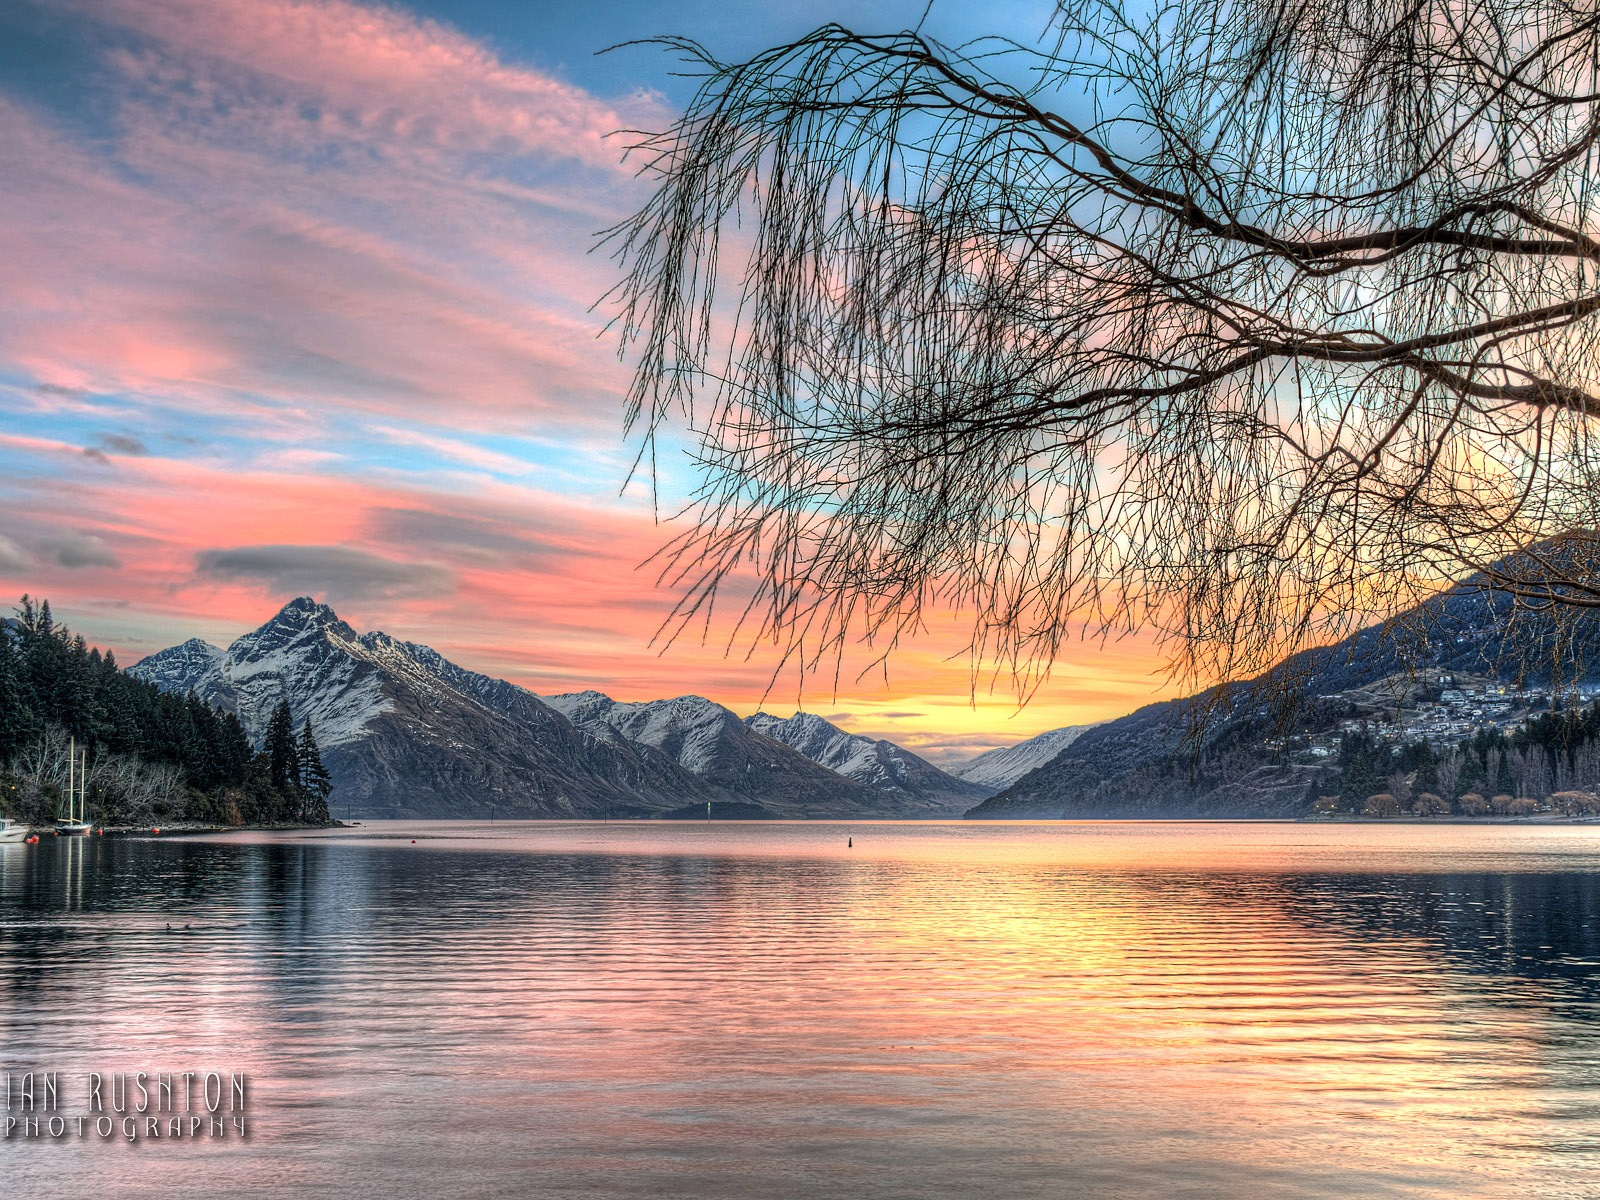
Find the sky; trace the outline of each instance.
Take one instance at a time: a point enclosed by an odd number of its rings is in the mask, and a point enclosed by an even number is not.
[[[972,685],[961,614],[943,614],[880,671],[850,660],[838,682],[775,676],[772,649],[714,635],[664,646],[652,638],[673,602],[646,561],[677,529],[656,519],[694,484],[686,461],[664,460],[659,507],[641,483],[625,487],[634,450],[622,430],[628,371],[597,303],[617,277],[595,238],[647,195],[614,131],[665,127],[691,88],[661,48],[609,46],[666,32],[694,37],[725,59],[749,54],[833,19],[868,32],[923,26],[949,43],[994,32],[1031,40],[1049,16],[1046,4],[811,3],[538,3],[461,0],[386,6],[331,0],[6,0],[0,3],[0,573],[0,595],[48,597],[58,617],[126,663],[194,635],[224,645],[298,594],[317,596],[353,625],[428,644],[463,665],[549,694],[592,687],[627,701],[698,692],[743,713],[807,708],[946,762],[1052,728],[1116,717],[1164,693],[1160,656],[1147,640],[1076,642],[1025,709],[1005,681]]]

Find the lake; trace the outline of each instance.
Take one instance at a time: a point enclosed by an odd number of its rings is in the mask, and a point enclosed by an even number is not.
[[[0,850],[0,1070],[11,1073],[13,1119],[24,1073],[55,1072],[66,1133],[0,1141],[0,1174],[8,1196],[238,1196],[278,1189],[305,1196],[766,1197],[1436,1197],[1600,1195],[1600,828],[1236,823],[429,823],[305,833],[48,841]],[[198,1110],[205,1072],[244,1074],[246,1136],[161,1119],[152,1137],[141,1114],[130,1142],[111,1103],[119,1076],[130,1113],[134,1075],[191,1072]],[[77,1132],[92,1073],[100,1074],[112,1136]]]

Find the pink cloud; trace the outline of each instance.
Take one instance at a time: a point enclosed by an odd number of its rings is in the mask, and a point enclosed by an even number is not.
[[[288,131],[300,131],[309,121],[337,137],[384,145],[402,144],[449,153],[533,154],[575,158],[589,165],[618,170],[617,152],[606,136],[628,123],[621,112],[571,85],[501,61],[485,46],[446,26],[390,8],[330,0],[254,0],[221,4],[205,0],[97,0],[78,6],[95,19],[136,31],[153,48],[120,52],[124,71],[159,88],[177,78],[192,79],[197,58],[222,68],[199,74],[209,90],[221,87],[223,76],[245,72],[265,85],[274,104],[260,106]],[[305,104],[317,103],[316,115],[307,116]]]
[[[194,634],[224,642],[259,623],[292,594],[308,590],[330,601],[351,624],[430,644],[461,664],[548,693],[596,687],[628,700],[700,691],[746,714],[764,706],[855,707],[865,730],[910,741],[930,729],[1017,740],[1040,729],[1106,718],[1148,701],[1155,690],[1151,646],[1135,641],[1111,645],[1057,671],[1056,683],[1020,719],[1005,688],[969,706],[967,664],[948,655],[960,621],[936,614],[928,636],[908,641],[885,680],[873,674],[857,680],[865,654],[847,659],[836,698],[828,681],[815,681],[799,696],[792,673],[773,681],[770,656],[723,652],[729,627],[720,622],[705,645],[692,637],[665,651],[648,645],[672,598],[640,564],[659,543],[659,531],[641,505],[596,506],[518,483],[486,484],[467,494],[303,472],[231,468],[149,456],[122,461],[114,475],[83,470],[27,493],[28,526],[0,558],[0,585],[48,596],[66,619],[126,662]],[[74,546],[100,565],[64,566],[55,547]]]
[[[562,429],[589,436],[614,433],[625,374],[595,341],[602,320],[586,311],[610,283],[609,265],[587,253],[594,231],[631,206],[637,192],[606,132],[636,119],[568,84],[513,66],[454,30],[392,10],[337,2],[150,3],[117,0],[79,6],[84,17],[137,33],[131,46],[108,55],[105,82],[115,105],[110,143],[85,143],[41,114],[0,98],[0,138],[9,178],[27,186],[0,186],[0,284],[14,302],[0,318],[0,354],[42,381],[105,391],[129,391],[225,413],[286,402],[406,415],[448,403],[463,426]]]

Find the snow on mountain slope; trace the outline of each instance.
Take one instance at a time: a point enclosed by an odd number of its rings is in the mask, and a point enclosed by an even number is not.
[[[1051,730],[1011,746],[988,751],[954,768],[951,773],[962,780],[985,787],[992,793],[1005,789],[1029,772],[1048,763],[1069,746],[1083,733],[1095,726],[1085,725]]]
[[[220,677],[231,693],[231,704],[249,735],[259,742],[280,699],[287,699],[297,723],[311,719],[321,746],[332,748],[359,740],[368,730],[373,720],[394,707],[383,691],[383,681],[359,635],[327,607],[304,597],[287,604],[270,622],[236,640],[227,650]]]
[[[206,701],[234,710],[258,745],[278,701],[287,700],[296,724],[311,719],[336,783],[335,809],[367,816],[573,816],[664,811],[701,798],[716,798],[695,777],[659,757],[647,761],[631,745],[598,743],[522,688],[464,670],[430,649],[379,633],[358,634],[325,605],[303,598],[291,602],[263,626],[237,639],[224,653],[195,642],[165,650],[130,668],[130,673],[177,692],[193,689]]]
[[[130,667],[128,673],[179,695],[193,690],[203,699],[236,712],[248,735],[259,745],[278,700],[287,698],[298,722],[311,719],[322,747],[335,747],[361,738],[374,718],[387,710],[380,681],[365,660],[357,634],[326,607],[304,598],[290,602],[266,624],[234,641],[225,651],[196,639],[156,653]]]
[[[616,701],[598,691],[588,690],[582,692],[539,696],[543,702],[566,717],[578,728],[608,742],[621,743],[630,740],[608,718],[608,714],[618,706]]]
[[[954,811],[962,811],[974,801],[991,795],[993,790],[952,776],[892,742],[851,734],[814,714],[798,712],[786,720],[763,712],[746,718],[746,726],[783,743],[821,765],[865,785],[882,791],[901,792]]]
[[[788,806],[808,816],[844,815],[877,812],[883,815],[927,815],[951,805],[940,805],[906,789],[883,791],[842,775],[741,721],[733,712],[705,698],[693,695],[636,703],[617,702],[600,693],[591,691],[541,698],[596,737],[616,738],[661,752],[698,777],[726,791],[730,798],[755,801],[778,812]]]
[[[335,782],[334,811],[365,816],[557,816],[648,815],[710,802],[757,803],[777,817],[922,815],[928,808],[914,796],[873,791],[744,726],[733,713],[700,697],[620,705],[595,691],[542,700],[526,689],[464,669],[430,648],[376,632],[358,633],[326,606],[301,597],[223,651],[198,640],[158,652],[129,670],[173,693],[193,690],[206,702],[235,711],[258,746],[279,700],[287,700],[295,724],[311,719]]]
[[[201,693],[211,690],[219,678],[227,652],[198,638],[194,638],[179,645],[163,650],[136,663],[129,673],[155,685],[163,691],[184,696],[191,690]]]

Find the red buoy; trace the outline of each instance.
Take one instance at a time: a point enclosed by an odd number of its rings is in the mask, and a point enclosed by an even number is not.
[[[152,831],[153,834],[158,835],[160,831],[159,828],[153,828]]]

